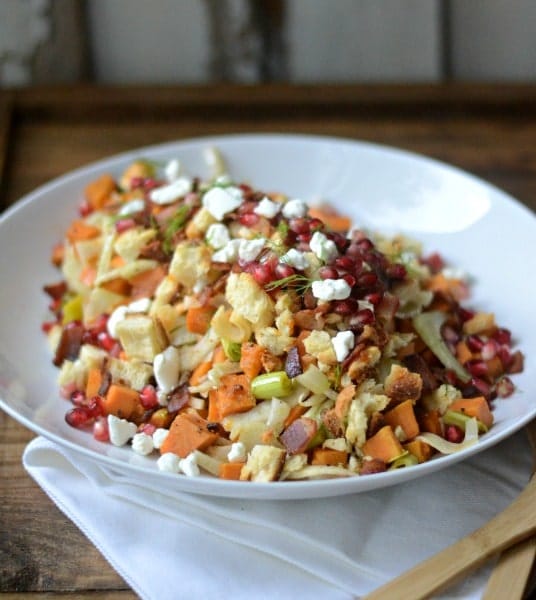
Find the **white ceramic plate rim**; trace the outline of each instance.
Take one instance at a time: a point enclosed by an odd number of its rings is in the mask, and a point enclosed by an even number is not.
[[[66,186],[82,186],[103,171],[111,171],[118,175],[129,162],[138,157],[165,159],[198,153],[200,165],[203,148],[216,145],[225,154],[240,156],[248,163],[247,153],[258,159],[259,148],[281,151],[285,161],[289,155],[297,159],[296,151],[310,149],[314,158],[321,154],[320,165],[335,151],[348,163],[357,158],[391,166],[400,164],[401,172],[412,171],[418,182],[420,174],[455,181],[457,186],[468,187],[491,202],[488,212],[497,211],[499,205],[517,224],[526,219],[531,232],[536,232],[536,220],[531,212],[499,189],[461,170],[433,159],[403,150],[371,143],[323,136],[276,134],[242,134],[197,138],[144,147],[103,159],[59,177],[33,191],[7,210],[0,219],[0,251],[5,251],[1,243],[13,222],[32,215],[41,200],[53,194],[60,195]],[[5,381],[0,386],[0,407],[26,427],[72,451],[117,472],[154,481],[155,486],[171,486],[176,490],[216,496],[258,499],[300,499],[363,492],[407,481],[453,465],[493,446],[519,429],[536,416],[536,406],[504,421],[501,426],[493,429],[474,446],[456,454],[439,458],[415,467],[366,477],[312,481],[284,482],[266,484],[226,481],[208,477],[190,478],[157,471],[154,463],[140,457],[138,462],[127,462],[123,453],[135,454],[123,448],[115,456],[102,453],[103,445],[95,446],[89,433],[81,433],[78,440],[68,439],[22,409],[18,395],[26,383],[25,378],[6,358],[8,340],[3,339],[0,372]],[[258,165],[249,172],[236,173],[238,179],[248,179],[256,185],[259,178],[257,171],[265,168],[264,178],[270,174],[270,166]],[[529,371],[534,363],[528,351],[536,349],[531,332],[515,332],[520,335],[523,349],[529,356]],[[35,304],[30,304],[31,310],[42,312],[45,301],[38,288],[51,279],[37,277]],[[489,215],[479,213],[479,203],[463,214],[473,214],[477,225]],[[275,180],[273,189],[296,194],[300,193]],[[47,255],[36,263],[36,271],[46,273]],[[420,238],[419,233],[409,232],[397,223],[391,223],[393,231],[402,231]],[[343,173],[345,164],[332,166],[334,177]],[[521,376],[524,391],[531,391],[526,373]],[[36,344],[47,344],[37,329],[34,340]],[[380,189],[390,171],[378,173]],[[302,164],[299,171],[304,181],[303,171],[319,165]],[[67,405],[58,405],[58,418],[62,419]],[[440,236],[457,236],[457,231],[440,231]],[[73,198],[71,204],[73,213],[69,218],[74,218],[77,200]],[[58,239],[46,238],[49,248]],[[471,230],[476,226],[470,221],[465,228]],[[272,182],[265,181],[258,187],[267,186]],[[327,198],[340,203],[342,198]],[[376,208],[368,206],[373,216]],[[291,167],[298,169],[298,161]],[[329,191],[330,187],[318,191]]]

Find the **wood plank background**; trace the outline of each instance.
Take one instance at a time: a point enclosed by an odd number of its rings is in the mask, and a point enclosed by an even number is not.
[[[126,84],[170,84],[232,82],[336,83],[474,81],[536,81],[536,3],[532,0],[373,0],[183,0],[115,0],[108,2],[97,0],[10,0],[0,3],[0,87],[90,80],[99,83]]]

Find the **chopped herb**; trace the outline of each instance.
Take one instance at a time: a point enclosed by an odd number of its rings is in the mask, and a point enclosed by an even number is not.
[[[164,231],[162,247],[167,254],[171,253],[172,249],[171,245],[173,237],[177,231],[179,231],[185,224],[190,212],[190,207],[182,204],[177,210],[177,211],[167,225],[165,231]]]
[[[311,286],[313,281],[304,275],[300,274],[294,274],[287,277],[272,281],[264,286],[265,291],[272,291],[278,288],[291,288],[300,293],[304,293]]]

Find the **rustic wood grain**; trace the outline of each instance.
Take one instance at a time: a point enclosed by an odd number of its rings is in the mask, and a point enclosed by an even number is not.
[[[153,88],[99,88],[88,86],[18,90],[11,95],[8,112],[0,100],[0,160],[6,160],[3,180],[6,205],[12,204],[32,189],[69,170],[115,153],[155,143],[204,135],[246,132],[277,132],[334,135],[393,145],[446,161],[493,182],[536,211],[536,86],[468,86],[295,86],[272,85],[268,86]],[[60,512],[26,473],[21,464],[21,454],[33,435],[5,414],[0,413],[0,587],[4,599],[27,598],[108,598],[115,600],[136,597],[78,529]]]

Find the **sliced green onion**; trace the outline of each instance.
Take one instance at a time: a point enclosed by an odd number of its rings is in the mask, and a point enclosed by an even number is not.
[[[327,438],[327,431],[325,427],[322,422],[319,426],[316,432],[312,438],[307,446],[307,450],[314,448],[321,445]]]
[[[293,385],[291,380],[288,376],[285,371],[275,371],[277,372],[268,373],[260,375],[254,378],[251,383],[251,390],[254,396],[258,399],[270,399],[273,397],[284,397],[289,395],[293,389]]]
[[[234,362],[239,362],[241,358],[241,344],[237,342],[233,342],[227,339],[222,339],[222,345],[224,352],[228,359]]]
[[[411,453],[407,452],[396,459],[390,464],[389,470],[393,470],[413,466],[418,464],[418,460],[416,456]]]
[[[454,425],[465,431],[466,426],[467,422],[473,418],[468,415],[458,411],[447,410],[442,418],[443,422],[448,425]],[[479,433],[485,433],[488,431],[488,427],[484,423],[477,419],[476,420],[477,424]]]
[[[432,311],[419,314],[413,318],[413,324],[417,332],[423,341],[447,369],[454,371],[461,381],[466,382],[470,380],[471,376],[449,350],[441,335],[441,328],[446,319],[446,315],[439,311]]]

